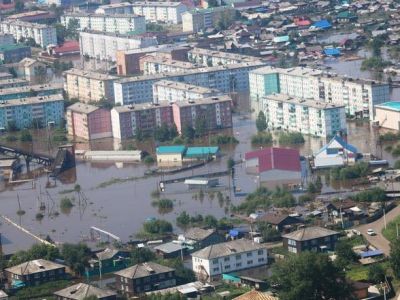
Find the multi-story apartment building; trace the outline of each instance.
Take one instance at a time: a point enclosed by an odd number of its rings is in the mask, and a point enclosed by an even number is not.
[[[176,270],[153,262],[144,262],[114,273],[116,281],[115,285],[118,290],[125,294],[131,296],[144,294],[146,292],[164,289],[175,286],[176,284],[175,271]]]
[[[118,34],[93,31],[82,31],[80,34],[80,49],[81,55],[101,60],[114,61],[116,60],[116,50],[126,50],[156,46],[158,43],[156,37],[147,34],[141,35]]]
[[[9,283],[13,289],[14,288],[19,285],[23,282],[27,286],[34,286],[51,281],[60,280],[65,279],[66,275],[65,266],[54,262],[42,259],[38,259],[30,261],[5,269],[5,273]]]
[[[168,59],[170,58],[160,57],[157,53],[153,53],[140,58],[139,62],[141,71],[143,74],[147,75],[163,73],[174,73],[187,71],[195,68],[195,66],[191,63],[183,61]]]
[[[19,44],[0,44],[0,63],[3,64],[14,63],[18,62],[23,59],[31,56],[31,48],[28,46],[23,45]]]
[[[204,121],[205,130],[210,131],[219,129],[232,127],[232,99],[227,95],[220,96],[215,96],[197,100],[179,101],[172,104],[174,122],[180,134],[186,125],[196,129],[198,122]]]
[[[122,2],[120,3],[115,3],[106,5],[102,5],[94,12],[97,14],[104,14],[108,15],[117,14],[132,14],[133,12],[132,4],[128,2]]]
[[[110,111],[106,109],[97,107],[92,105],[80,103],[75,103],[67,108],[66,118],[67,122],[67,126],[68,134],[74,137],[82,138],[88,140],[98,139],[101,138],[112,137],[112,133],[111,118]]]
[[[161,101],[167,101],[170,103],[181,101],[197,100],[199,99],[208,98],[222,93],[219,90],[202,87],[180,82],[167,80],[162,80],[153,84],[153,102],[157,103]]]
[[[199,120],[204,120],[205,127],[204,129],[210,131],[219,129],[232,127],[232,101],[230,97],[225,95],[201,99],[175,102],[171,104],[167,101],[161,101],[154,104],[140,104],[120,106],[114,107],[111,111],[112,129],[114,138],[124,139],[133,137],[139,132],[146,134],[151,134],[158,127],[164,124],[170,127],[175,125],[179,133],[186,126],[190,126],[196,129]]]
[[[11,44],[15,43],[14,42],[14,38],[12,34],[10,34],[0,33],[0,45]]]
[[[157,57],[161,57],[176,60],[183,61],[187,61],[187,53],[190,48],[185,44],[175,44],[173,45],[167,44],[161,45],[138,49],[127,50],[123,50],[117,51],[116,56],[117,71],[118,75],[125,75],[140,74],[140,65],[139,61],[141,57],[153,53],[157,53]]]
[[[158,22],[163,22],[168,23],[177,24],[182,22],[182,13],[187,12],[187,7],[181,2],[173,2],[143,1],[137,1],[132,3],[133,11],[136,14],[145,16],[147,21]]]
[[[266,116],[268,129],[278,129],[297,132],[323,137],[327,137],[332,136],[338,133],[347,133],[345,109],[344,105],[341,105],[313,100],[299,98],[282,94],[272,94],[262,98],[263,110]]]
[[[20,87],[16,87],[0,89],[0,101],[6,101],[16,99],[29,97],[36,96],[45,96],[57,94],[62,94],[63,88],[63,84],[54,83],[53,84],[35,85],[24,86]]]
[[[114,84],[115,102],[124,105],[128,104],[150,102],[153,98],[153,90],[152,86],[155,82],[163,79],[188,83],[195,85],[219,90],[223,93],[233,93],[238,94],[242,97],[247,97],[249,89],[249,71],[265,64],[261,62],[246,62],[244,63],[206,68],[194,69],[179,73],[161,74],[148,75],[132,77],[116,80]]]
[[[12,34],[15,40],[18,41],[22,39],[26,39],[30,38],[34,40],[36,44],[37,44],[44,48],[50,45],[57,45],[57,41],[56,30],[54,26],[47,25],[27,22],[16,20],[2,20],[0,23],[0,32],[6,34]]]
[[[220,276],[224,273],[229,273],[245,269],[264,266],[268,261],[268,251],[265,245],[254,243],[248,240],[240,239],[209,246],[202,249],[192,254],[192,268],[199,278],[210,281]]]
[[[16,99],[9,101],[0,101],[0,128],[7,128],[10,124],[14,124],[18,129],[29,128],[33,125],[46,126],[50,124],[57,125],[61,124],[64,117],[64,100],[61,94],[56,95],[40,96]]]
[[[196,64],[207,67],[224,65],[231,64],[236,64],[246,62],[258,62],[262,60],[257,57],[226,52],[221,51],[217,51],[210,49],[205,49],[196,47],[188,51],[188,60],[193,63]]]
[[[87,71],[79,69],[74,68],[64,72],[64,88],[69,98],[75,98],[82,102],[92,102],[107,101],[114,102],[114,90],[113,83],[118,77],[106,74],[96,72],[92,71]]]
[[[160,102],[156,104],[149,103],[145,104],[118,106],[114,107],[111,111],[111,115],[113,135],[114,138],[124,139],[134,137],[139,131],[145,134],[151,134],[158,127],[164,124],[171,128],[173,124],[172,106],[167,102]]]
[[[250,95],[252,108],[257,112],[262,109],[262,103],[261,99],[265,96],[274,93],[280,93],[305,99],[311,99],[345,106],[346,114],[350,116],[362,116],[374,120],[374,105],[382,103],[389,100],[389,84],[366,80],[361,80],[335,75],[318,70],[300,67],[285,69],[270,67],[264,67],[259,69],[251,71],[249,75],[250,87]]]
[[[29,81],[26,80],[21,78],[12,78],[10,79],[6,79],[0,80],[0,91],[3,89],[13,88],[22,87],[29,85]]]
[[[234,19],[235,10],[229,6],[219,6],[221,7],[216,7],[204,9],[198,9],[198,8],[182,13],[182,24],[184,32],[195,32],[203,31],[209,28],[213,28],[217,25],[218,21],[222,18],[230,19]]]
[[[110,15],[104,14],[71,13],[67,13],[60,17],[62,24],[67,27],[71,20],[77,20],[79,25],[79,30],[90,30],[114,33],[118,33],[122,34],[129,33],[141,34],[146,32],[145,18],[142,16],[131,14],[114,14]]]

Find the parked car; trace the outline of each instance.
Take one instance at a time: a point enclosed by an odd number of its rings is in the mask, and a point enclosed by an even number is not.
[[[376,234],[373,229],[368,229],[367,232],[368,235],[372,236],[376,235]]]

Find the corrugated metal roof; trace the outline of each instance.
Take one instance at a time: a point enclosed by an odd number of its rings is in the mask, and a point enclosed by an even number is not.
[[[185,152],[186,147],[182,145],[176,145],[174,146],[161,146],[157,147],[156,152],[158,154],[168,154],[181,153],[181,154]]]
[[[216,155],[219,150],[219,147],[188,147],[188,148],[185,155],[187,157],[192,157],[208,155]]]
[[[283,170],[301,172],[300,158],[299,151],[295,149],[283,148],[269,147],[264,149],[245,153],[245,159],[248,160],[258,158],[258,172],[262,172],[276,169],[277,170]]]

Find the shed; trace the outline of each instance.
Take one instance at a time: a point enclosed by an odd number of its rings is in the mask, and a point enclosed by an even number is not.
[[[182,162],[183,157],[186,150],[186,147],[183,145],[176,145],[174,146],[161,146],[157,147],[156,152],[157,158],[157,162],[160,163],[178,162]]]
[[[186,152],[184,156],[184,159],[192,160],[195,159],[206,159],[211,158],[209,157],[216,158],[219,154],[219,147],[188,147]]]
[[[329,56],[337,57],[341,55],[341,53],[340,49],[336,48],[326,48],[328,49],[324,49],[323,52],[324,55]]]
[[[380,256],[384,254],[382,250],[376,249],[378,250],[372,250],[360,253],[361,258],[365,258],[372,257]]]
[[[164,258],[164,259],[169,258],[174,258],[186,255],[188,251],[188,247],[181,244],[182,243],[171,242],[167,242],[169,243],[162,244],[155,247],[153,248],[156,252],[156,254]]]
[[[185,179],[185,184],[188,185],[188,189],[209,188],[218,186],[219,182],[218,178],[211,178],[213,179],[207,178],[193,178],[189,179]]]

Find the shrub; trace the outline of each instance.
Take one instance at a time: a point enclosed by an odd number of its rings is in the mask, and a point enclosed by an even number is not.
[[[273,140],[271,133],[267,132],[261,132],[254,135],[251,138],[251,143],[254,145],[267,145],[272,144]]]
[[[279,136],[279,143],[282,144],[301,144],[305,143],[305,140],[303,136],[300,132],[281,132]]]

